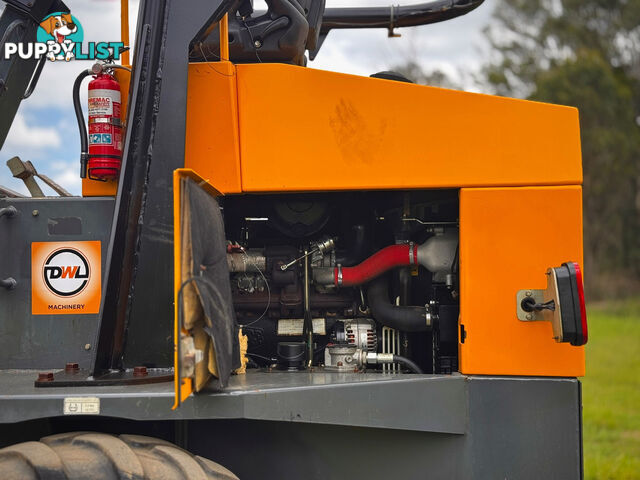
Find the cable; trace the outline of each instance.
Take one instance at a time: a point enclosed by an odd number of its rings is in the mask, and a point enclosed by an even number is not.
[[[277,359],[264,356],[258,354],[252,353],[247,352],[245,355],[248,356],[256,357],[270,362],[271,363],[277,363]]]
[[[417,364],[411,360],[405,357],[393,354],[393,361],[396,363],[401,363],[413,372],[417,374],[422,374],[423,372]]]
[[[267,288],[268,296],[268,300],[267,305],[265,309],[261,315],[255,320],[245,325],[240,325],[242,328],[250,326],[254,324],[263,318],[267,314],[270,307],[271,301],[271,293],[270,289],[269,284],[265,276],[254,261],[249,257],[244,248],[240,249],[247,259],[254,267],[262,277],[264,281]]]
[[[258,53],[258,49],[256,46],[255,41],[253,35],[244,18],[242,18],[242,22],[249,35],[254,51],[259,62],[262,63],[262,61]]]

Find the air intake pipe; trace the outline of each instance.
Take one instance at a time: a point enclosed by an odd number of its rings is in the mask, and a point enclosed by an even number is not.
[[[391,269],[403,266],[421,265],[433,273],[449,273],[455,260],[458,238],[457,231],[452,230],[441,235],[434,236],[421,245],[407,244],[389,246],[379,251],[358,265],[351,267],[338,266],[330,269],[314,268],[314,281],[319,284],[333,284],[337,286],[357,286],[369,282]]]

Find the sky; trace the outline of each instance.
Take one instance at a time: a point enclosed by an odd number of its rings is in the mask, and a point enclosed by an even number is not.
[[[308,67],[366,76],[411,61],[417,62],[425,71],[442,70],[467,89],[476,91],[477,87],[470,79],[469,73],[477,70],[486,58],[488,49],[481,30],[490,22],[494,0],[487,0],[482,6],[467,15],[443,23],[395,30],[401,38],[387,38],[387,30],[339,30],[330,32],[317,57]],[[11,176],[6,161],[14,156],[31,161],[39,172],[46,174],[74,195],[81,194],[81,182],[79,176],[79,133],[72,105],[72,84],[78,73],[92,65],[90,61],[73,60],[69,62],[47,62],[32,97],[23,101],[0,153],[0,184],[27,195],[27,191],[21,181]],[[120,0],[65,0],[68,6],[83,26],[85,41],[120,41]],[[386,0],[327,0],[327,7],[348,6],[386,6],[399,3],[403,5],[420,3],[413,0],[402,2]],[[138,0],[130,0],[130,35],[133,44],[137,14]],[[82,106],[86,104],[86,80],[80,94]],[[263,8],[264,3],[256,0],[255,9]],[[55,195],[53,191],[44,186],[45,194]],[[0,0],[0,11],[5,4]]]

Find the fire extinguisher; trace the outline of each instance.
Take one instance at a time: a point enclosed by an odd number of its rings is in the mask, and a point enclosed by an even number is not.
[[[73,89],[73,101],[80,132],[81,148],[81,178],[88,178],[103,181],[118,179],[122,158],[122,128],[120,116],[121,104],[121,95],[120,86],[112,73],[112,69],[121,66],[97,63],[91,69],[83,71],[76,79]],[[88,92],[89,132],[87,132],[79,99],[79,93],[81,82],[88,76],[93,76],[93,80],[89,83]]]

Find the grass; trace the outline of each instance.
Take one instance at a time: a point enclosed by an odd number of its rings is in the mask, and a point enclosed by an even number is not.
[[[588,309],[589,339],[587,346],[587,374],[583,381],[583,421],[585,478],[603,480],[610,479],[621,480],[640,479],[640,299],[619,302],[590,305]]]

